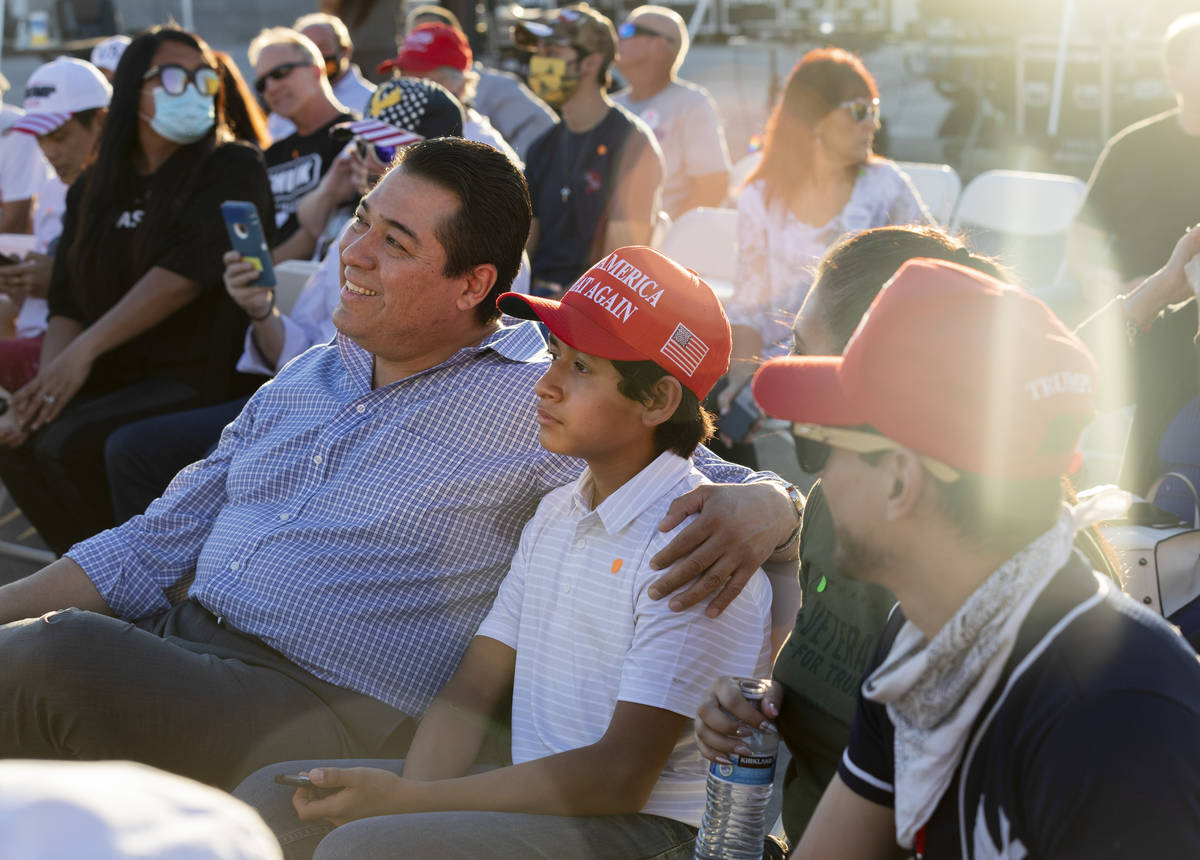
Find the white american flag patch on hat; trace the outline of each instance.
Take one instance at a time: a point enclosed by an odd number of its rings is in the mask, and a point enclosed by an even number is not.
[[[696,372],[700,363],[709,351],[709,346],[680,322],[660,351],[677,365],[690,377]]]

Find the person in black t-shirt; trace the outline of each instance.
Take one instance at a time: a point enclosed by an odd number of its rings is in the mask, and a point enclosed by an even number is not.
[[[50,316],[37,377],[14,394],[10,404],[20,426],[0,435],[0,475],[17,504],[56,553],[111,524],[112,517],[103,459],[104,440],[116,428],[143,417],[229,399],[241,390],[234,368],[241,347],[242,317],[223,289],[221,255],[229,246],[219,206],[226,199],[250,200],[257,206],[264,224],[271,225],[271,194],[261,156],[255,148],[233,142],[223,117],[219,76],[209,47],[191,34],[172,28],[158,28],[134,40],[123,58],[96,160],[71,187],[48,298]]]
[[[664,170],[663,157],[653,134],[641,120],[606,97],[605,86],[616,51],[616,35],[610,20],[583,3],[562,8],[548,24],[528,22],[513,30],[519,45],[538,52],[530,64],[530,84],[536,94],[561,110],[563,120],[530,145],[526,173],[534,215],[529,242],[534,293],[560,295],[586,268],[618,246],[648,244],[660,206]]]
[[[1200,662],[1176,631],[1090,568],[1073,549],[1075,533],[1098,515],[1063,503],[1061,478],[1077,464],[1079,436],[1092,416],[1097,370],[1088,351],[1039,300],[994,278],[953,263],[917,258],[906,263],[878,295],[840,358],[798,356],[771,360],[756,375],[753,394],[768,414],[793,421],[804,468],[819,472],[834,533],[833,565],[839,573],[889,588],[899,601],[861,686],[847,750],[793,857],[877,858],[905,852],[931,858],[1183,857],[1200,845]]]
[[[302,226],[295,212],[300,199],[315,190],[343,147],[330,137],[329,130],[336,124],[358,118],[333,96],[325,73],[321,54],[311,40],[294,30],[280,27],[263,30],[249,45],[249,60],[255,67],[256,87],[274,113],[291,121],[296,127],[296,132],[270,145],[265,154],[275,206],[275,223],[279,233],[271,255],[275,262],[312,256],[319,237]]]
[[[1085,203],[1071,232],[1069,254],[1071,270],[1095,304],[1101,304],[1117,294],[1126,292],[1156,271],[1169,256],[1178,236],[1200,221],[1200,12],[1179,18],[1169,27],[1164,42],[1164,61],[1168,81],[1177,98],[1178,107],[1125,128],[1109,141],[1092,172]]]

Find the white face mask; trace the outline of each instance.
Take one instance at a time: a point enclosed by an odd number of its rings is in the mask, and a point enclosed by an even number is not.
[[[160,85],[152,91],[156,113],[149,120],[150,127],[165,139],[183,145],[193,143],[204,137],[215,124],[215,102],[212,96],[203,95],[190,83],[180,95],[170,95]]]

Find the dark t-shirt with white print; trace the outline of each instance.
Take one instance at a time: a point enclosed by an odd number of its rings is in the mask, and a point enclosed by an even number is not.
[[[264,154],[275,204],[276,243],[286,241],[299,227],[295,212],[299,199],[314,190],[343,147],[330,137],[329,130],[336,124],[357,119],[355,114],[343,113],[307,136],[296,132],[271,145]]]
[[[187,278],[201,287],[196,298],[160,322],[96,359],[85,385],[85,392],[104,393],[152,377],[173,379],[196,388],[206,400],[225,400],[242,392],[247,381],[237,378],[234,367],[243,347],[246,318],[228,296],[222,284],[223,254],[231,247],[219,205],[227,199],[253,202],[270,237],[272,200],[262,157],[256,147],[228,142],[211,151],[197,169],[202,173],[194,181],[183,172],[188,154],[180,150],[150,176],[131,175],[110,209],[92,213],[87,225],[80,223],[82,197],[89,173],[82,175],[68,191],[59,248],[55,261],[48,298],[50,316],[64,316],[88,327],[106,313],[154,266]],[[89,273],[85,283],[73,284],[69,264],[74,237],[84,229],[103,233],[99,246],[103,263]],[[145,248],[153,210],[163,212],[170,222],[157,249]],[[160,195],[171,196],[164,210],[150,204]],[[182,197],[181,188],[193,189]]]
[[[1076,556],[1048,584],[1022,626],[1002,675],[971,730],[956,775],[916,841],[923,857],[971,860],[1056,858],[1161,858],[1194,856],[1200,843],[1200,666],[1192,649],[1159,618],[1125,596]],[[885,706],[865,699],[860,692],[856,717],[838,775],[853,791],[877,804],[894,805],[894,730]],[[897,611],[886,628],[868,674],[883,662],[904,619]]]

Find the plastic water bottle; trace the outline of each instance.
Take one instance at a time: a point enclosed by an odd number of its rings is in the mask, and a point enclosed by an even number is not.
[[[730,764],[710,763],[707,785],[707,802],[695,844],[695,860],[761,860],[764,847],[766,808],[772,793],[778,743],[778,734],[752,728],[751,734],[742,740],[751,751],[749,755],[729,754]],[[738,677],[737,681],[744,697],[758,707],[771,681]]]

